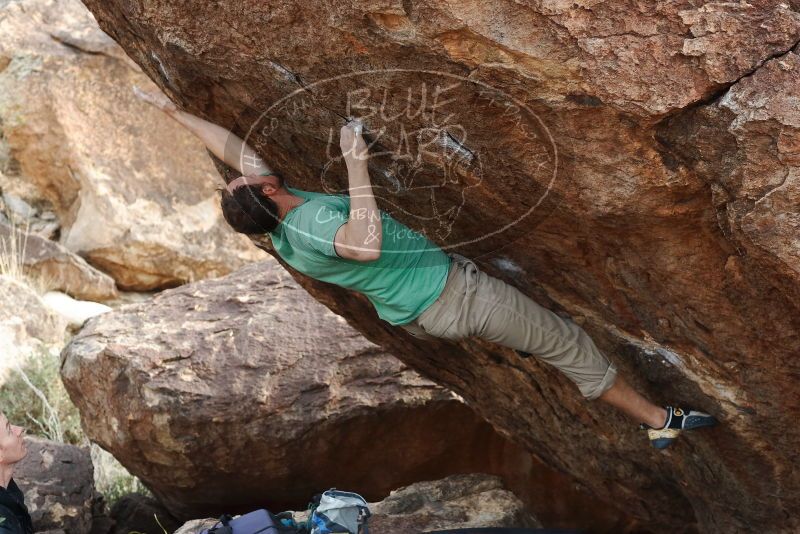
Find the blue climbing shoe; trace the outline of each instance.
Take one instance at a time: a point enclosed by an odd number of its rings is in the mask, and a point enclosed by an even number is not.
[[[697,410],[666,406],[667,418],[664,427],[657,429],[650,427],[645,424],[641,424],[639,428],[647,430],[647,434],[652,446],[658,449],[664,449],[668,447],[675,441],[682,431],[714,426],[718,424],[718,420],[711,415]]]

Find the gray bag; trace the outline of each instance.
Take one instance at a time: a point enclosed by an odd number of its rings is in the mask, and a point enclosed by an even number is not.
[[[311,517],[311,534],[368,534],[367,522],[371,514],[366,501],[359,494],[332,489],[324,492],[321,496],[319,504],[314,510]]]

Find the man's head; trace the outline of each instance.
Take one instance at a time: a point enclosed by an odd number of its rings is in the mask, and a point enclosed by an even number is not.
[[[221,204],[223,215],[226,221],[235,231],[245,234],[260,234],[271,232],[278,225],[280,218],[279,209],[275,199],[289,194],[284,185],[284,180],[280,175],[274,175],[257,177],[248,175],[244,178],[249,178],[260,183],[249,185],[241,185],[231,192],[227,189],[221,189]]]
[[[26,431],[21,427],[12,425],[5,416],[4,414],[0,413],[0,466],[5,465],[12,465],[23,459],[27,453],[27,449],[23,437]]]

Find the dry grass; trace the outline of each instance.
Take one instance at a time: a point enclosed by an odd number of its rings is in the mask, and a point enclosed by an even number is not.
[[[29,235],[30,223],[26,222],[24,228],[17,227],[13,221],[9,223],[11,230],[7,239],[0,239],[0,275],[7,276],[24,283],[40,295],[46,292],[52,286],[51,281],[39,276],[34,276],[27,272],[25,268],[25,255]],[[25,237],[21,238],[20,233]]]
[[[9,239],[0,240],[0,274],[11,277],[18,280],[25,278],[24,269],[24,257],[27,244],[27,240],[29,224],[26,224],[25,235],[24,240],[20,243],[16,230],[15,224],[11,221],[10,226],[12,230],[9,235]]]

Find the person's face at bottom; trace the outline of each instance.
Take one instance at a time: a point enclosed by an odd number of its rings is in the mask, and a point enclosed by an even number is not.
[[[21,460],[27,455],[27,449],[24,440],[25,430],[21,427],[10,424],[4,414],[0,413],[0,464],[11,465]]]

